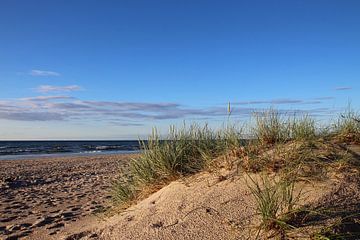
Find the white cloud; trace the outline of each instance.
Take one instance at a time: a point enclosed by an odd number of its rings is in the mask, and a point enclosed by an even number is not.
[[[323,102],[319,100],[321,99],[324,100],[329,98],[327,96],[326,98],[322,98],[316,99],[318,101],[312,101],[301,99],[296,99],[284,98],[268,100],[255,100],[249,101],[235,102],[232,104],[237,105],[246,105],[265,104],[277,105],[284,104],[319,104]]]
[[[61,121],[72,120],[82,120],[84,119],[96,121],[103,121],[114,124],[116,121],[117,125],[138,126],[148,121],[163,120],[208,118],[209,119],[227,116],[226,106],[220,107],[190,108],[177,103],[156,102],[158,103],[134,102],[100,101],[83,101],[79,99],[58,95],[60,96],[43,96],[24,98],[11,101],[0,101],[0,119],[16,120],[23,121],[50,121],[57,120]],[[294,115],[303,113],[323,115],[329,113],[331,109],[323,108],[302,110],[300,109],[283,109],[279,110],[280,113]],[[264,108],[244,107],[235,107],[232,114],[238,117],[247,117],[258,111],[262,111]]]
[[[60,73],[52,71],[36,70],[35,68],[33,71],[32,69],[29,73],[29,75],[34,76],[60,76]]]
[[[351,90],[353,88],[351,87],[338,87],[334,89],[337,91]]]
[[[42,85],[36,88],[37,91],[42,93],[55,92],[65,92],[78,91],[82,89],[81,87],[77,85],[59,86],[46,85]]]
[[[74,97],[61,95],[56,95],[54,96],[38,96],[34,97],[22,98],[19,100],[26,101],[41,101],[58,100],[75,99]]]

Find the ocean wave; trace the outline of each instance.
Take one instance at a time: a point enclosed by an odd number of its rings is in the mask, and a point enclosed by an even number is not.
[[[110,151],[139,151],[139,145],[137,141],[85,141],[35,141],[0,141],[0,155],[28,155],[45,154],[68,153],[96,153]]]

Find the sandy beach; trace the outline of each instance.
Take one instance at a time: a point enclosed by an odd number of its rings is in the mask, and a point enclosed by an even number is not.
[[[80,157],[69,157],[23,160],[0,161],[1,172],[0,197],[0,239],[60,240],[159,239],[167,240],[178,239],[276,239],[272,233],[265,232],[259,237],[255,237],[261,223],[261,220],[253,194],[249,188],[249,176],[236,167],[228,168],[224,156],[215,159],[219,164],[211,171],[205,171],[173,181],[156,192],[136,202],[125,211],[118,212],[111,210],[105,211],[111,207],[111,184],[121,169],[124,174],[128,173],[129,159],[136,158],[136,154],[130,155],[107,155]],[[325,175],[320,179],[313,179],[309,177],[307,181],[296,181],[294,197],[301,193],[301,197],[296,206],[306,209],[304,217],[293,217],[294,229],[288,229],[286,233],[290,239],[311,239],[317,233],[346,217],[353,216],[354,220],[348,221],[345,230],[340,229],[342,234],[352,233],[354,229],[358,229],[358,219],[360,191],[358,165],[360,149],[357,144],[346,148],[347,159],[349,163],[346,168],[327,162]],[[308,225],[306,212],[317,212],[323,209],[331,210],[332,214],[315,215]],[[258,173],[249,173],[253,179],[259,179],[263,176]],[[227,161],[238,161],[238,157],[228,155]],[[333,147],[340,153],[342,149]]]
[[[22,160],[0,160],[0,239],[17,239],[23,237],[30,239],[46,239],[53,238],[66,227],[86,218],[93,217],[99,212],[106,210],[111,204],[110,184],[118,172],[119,168],[126,168],[130,158],[135,156],[128,154],[104,155],[77,157],[65,157]]]

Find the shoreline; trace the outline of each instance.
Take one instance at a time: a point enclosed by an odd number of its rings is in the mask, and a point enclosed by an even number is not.
[[[138,154],[102,154],[104,155],[81,156],[71,156],[38,158],[15,160],[0,160],[0,200],[0,239],[11,237],[26,237],[32,239],[50,239],[50,235],[56,239],[57,234],[61,233],[66,227],[107,209],[110,207],[111,195],[111,182],[117,177],[120,170],[127,172],[129,160]]]
[[[46,159],[54,158],[58,158],[87,157],[109,155],[121,155],[136,154],[140,153],[140,150],[121,150],[117,151],[99,151],[71,153],[61,153],[39,154],[28,154],[18,155],[14,154],[10,155],[0,155],[0,161],[4,161],[23,160]]]

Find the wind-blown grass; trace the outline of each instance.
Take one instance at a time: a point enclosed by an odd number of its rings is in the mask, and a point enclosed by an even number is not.
[[[349,106],[340,116],[335,124],[334,123],[333,130],[335,135],[338,140],[343,142],[354,143],[360,143],[360,117],[359,113],[356,112]]]
[[[250,172],[260,172],[265,170],[277,172],[280,170],[291,171],[301,165],[303,176],[322,176],[322,165],[332,161],[337,155],[330,149],[335,149],[331,144],[335,138],[345,142],[360,142],[360,123],[358,114],[350,110],[341,115],[337,123],[324,131],[320,131],[314,119],[307,115],[289,117],[272,108],[255,114],[255,121],[252,129],[253,138],[247,140],[245,145],[241,132],[236,125],[228,125],[219,130],[215,131],[207,125],[202,126],[197,124],[193,124],[179,128],[171,127],[167,135],[162,136],[154,129],[147,141],[140,141],[142,151],[138,158],[132,160],[130,164],[130,177],[125,180],[115,181],[114,186],[114,198],[119,202],[124,202],[137,198],[143,189],[152,185],[160,186],[171,181],[203,170],[210,166],[213,160],[233,150],[239,161],[237,165]],[[229,105],[229,118],[232,110]]]
[[[258,112],[254,114],[255,118],[255,126],[253,129],[253,135],[258,139],[261,144],[267,145],[271,145],[282,142],[285,142],[290,139],[290,129],[287,121],[278,111],[271,108],[262,112]]]
[[[211,129],[206,125],[202,127],[201,125],[193,124],[188,127],[185,126],[179,129],[171,127],[168,135],[162,138],[156,130],[154,129],[147,142],[140,141],[142,152],[139,157],[131,161],[130,168],[132,179],[125,184],[120,182],[115,185],[117,200],[123,202],[129,199],[136,197],[136,192],[143,187],[147,185],[156,184],[160,182],[166,182],[191,174],[195,173],[207,167],[211,160],[231,149],[237,147],[241,139],[241,132],[232,126],[227,127],[223,130],[215,131]]]
[[[317,135],[317,130],[316,124],[314,119],[313,119],[308,115],[304,115],[299,117],[295,117],[289,122],[291,134],[291,139],[298,141],[306,141],[315,139]]]
[[[129,200],[134,198],[135,191],[130,181],[129,181],[125,179],[118,179],[114,181],[112,190],[113,200],[117,203],[124,203],[128,201]]]
[[[290,140],[303,141],[308,141],[316,138],[317,134],[317,129],[315,120],[308,115],[303,115],[295,116],[292,118],[283,116],[278,110],[272,109],[262,111],[262,112],[255,113],[255,126],[253,129],[253,134],[258,140],[262,145],[272,145],[280,143],[284,143]]]
[[[294,179],[290,180],[287,178],[281,178],[277,180],[275,178],[271,178],[265,174],[260,176],[260,179],[255,179],[249,176],[250,182],[247,184],[250,190],[255,199],[258,213],[261,217],[261,221],[260,230],[263,229],[267,231],[270,230],[278,230],[282,235],[289,226],[286,222],[286,216],[293,211],[295,206],[298,202],[300,197],[300,193],[296,194],[295,195],[294,188],[295,183]]]
[[[131,167],[134,178],[138,183],[150,183],[154,181],[170,179],[196,172],[206,167],[210,160],[222,154],[228,149],[238,143],[240,136],[234,129],[227,128],[225,131],[214,131],[206,125],[203,127],[193,124],[188,128],[184,127],[180,129],[176,129],[175,127],[171,127],[169,133],[165,139],[160,139],[160,135],[154,130],[152,135],[148,139],[147,143],[143,142],[141,144],[143,152],[139,158],[132,161]]]

